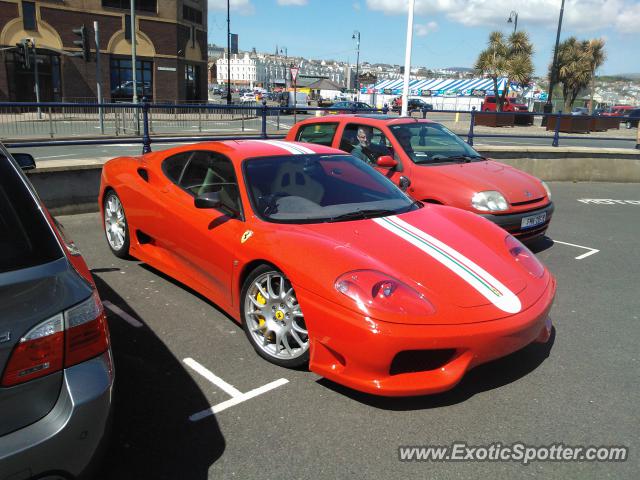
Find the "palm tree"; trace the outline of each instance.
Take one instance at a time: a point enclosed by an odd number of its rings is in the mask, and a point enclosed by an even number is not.
[[[492,78],[497,102],[497,110],[502,112],[502,107],[512,82],[523,84],[528,83],[533,72],[533,65],[531,59],[533,48],[526,32],[522,31],[512,34],[506,39],[501,32],[495,31],[490,34],[487,49],[481,52],[475,64],[475,70],[480,74]],[[506,77],[507,81],[501,95],[498,95],[498,81],[499,77]]]
[[[557,70],[557,79],[562,85],[562,89],[564,101],[564,112],[571,111],[572,106],[580,92],[588,87],[594,78],[595,71],[605,60],[604,41],[600,39],[579,41],[574,37],[570,37],[559,45],[558,49]]]
[[[593,39],[589,41],[589,55],[591,60],[592,74],[590,93],[590,114],[593,114],[593,101],[595,86],[595,71],[603,64],[606,59],[606,53],[604,49],[605,44],[604,39]]]

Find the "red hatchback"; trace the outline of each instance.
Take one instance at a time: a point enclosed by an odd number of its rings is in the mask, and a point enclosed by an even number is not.
[[[414,198],[423,202],[443,204],[471,211],[492,221],[523,241],[530,241],[542,237],[548,228],[554,209],[549,190],[545,183],[535,177],[508,165],[485,158],[445,127],[433,121],[382,115],[339,115],[335,116],[309,119],[293,126],[286,139],[335,147],[347,152],[373,166],[391,179]]]

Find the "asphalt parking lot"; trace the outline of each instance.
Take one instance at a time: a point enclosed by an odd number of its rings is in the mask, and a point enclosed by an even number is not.
[[[640,299],[637,275],[640,270],[640,189],[637,184],[580,183],[550,183],[557,209],[546,239],[534,249],[558,279],[558,291],[552,315],[556,331],[547,345],[532,345],[519,352],[471,371],[454,390],[441,395],[401,399],[379,398],[348,390],[309,372],[285,370],[261,360],[252,350],[241,327],[201,296],[138,261],[123,261],[111,255],[103,238],[98,213],[58,218],[83,252],[108,310],[116,368],[115,413],[111,440],[103,470],[102,479],[237,479],[436,478],[638,478],[639,461],[640,377]],[[399,462],[398,446],[448,445],[456,440],[472,445],[524,443],[530,445],[623,445],[630,448],[627,462],[533,463],[525,466],[515,462]]]

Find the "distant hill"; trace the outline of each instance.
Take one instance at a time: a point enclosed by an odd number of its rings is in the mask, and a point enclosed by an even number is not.
[[[472,72],[475,70],[473,68],[463,67],[448,67],[448,68],[444,70],[449,70],[463,73]]]
[[[631,79],[633,80],[637,80],[640,79],[640,73],[626,73],[624,74],[620,74],[616,76],[618,76]]]

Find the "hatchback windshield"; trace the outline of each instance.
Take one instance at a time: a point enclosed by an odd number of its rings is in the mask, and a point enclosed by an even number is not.
[[[293,156],[258,158],[245,161],[244,168],[247,187],[254,211],[263,219],[274,222],[296,223],[336,222],[396,214],[419,208],[420,204],[413,202],[392,183],[382,175],[369,166],[349,155],[293,155]]]
[[[0,273],[29,267],[49,262],[61,257],[62,253],[51,230],[33,198],[17,172],[0,150]]]
[[[389,128],[411,160],[419,164],[431,164],[447,162],[465,162],[484,159],[474,149],[460,139],[457,135],[441,125],[436,123],[416,122],[389,126]]]

